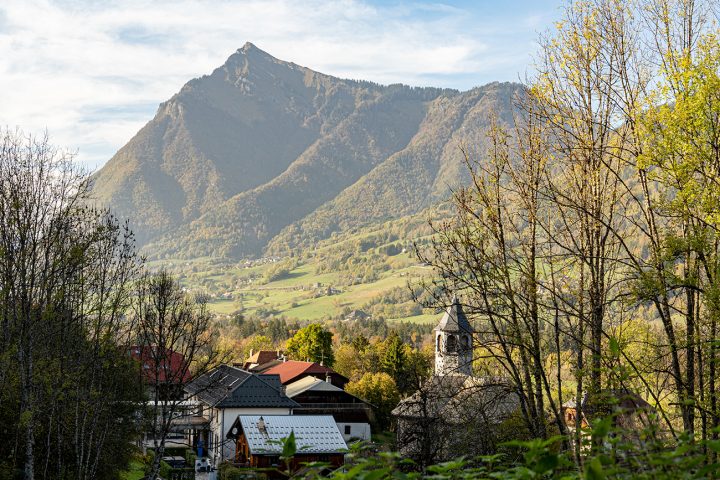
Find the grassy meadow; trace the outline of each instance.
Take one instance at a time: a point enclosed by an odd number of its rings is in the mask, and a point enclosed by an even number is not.
[[[423,309],[412,299],[411,286],[417,289],[420,282],[431,275],[432,271],[428,266],[420,264],[413,253],[412,242],[428,236],[406,239],[407,228],[398,233],[381,226],[357,232],[344,234],[319,243],[314,249],[252,260],[234,262],[206,257],[192,260],[173,259],[151,262],[151,268],[166,268],[177,275],[182,285],[191,291],[202,292],[209,296],[209,309],[222,316],[230,316],[241,312],[247,316],[282,316],[303,321],[318,321],[341,318],[356,310],[391,321],[429,323],[437,320],[437,313]]]

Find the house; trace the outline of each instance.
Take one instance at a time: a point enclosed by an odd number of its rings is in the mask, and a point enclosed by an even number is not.
[[[362,400],[348,393],[337,386],[314,377],[309,376],[286,385],[286,395],[298,403],[300,407],[294,409],[293,415],[306,415],[329,414],[333,417],[345,441],[356,440],[371,440],[371,429],[370,425],[372,417],[371,406]]]
[[[561,408],[564,421],[569,431],[574,433],[579,415],[581,428],[590,428],[597,419],[612,417],[613,426],[617,427],[627,432],[639,431],[651,424],[651,415],[657,412],[654,408],[637,394],[627,389],[605,389],[595,394],[583,393],[579,409],[575,398],[571,399],[563,404]]]
[[[251,349],[250,356],[242,365],[242,369],[250,371],[259,367],[267,366],[269,368],[270,364],[280,363],[284,358],[280,350],[260,350],[254,353]]]
[[[519,398],[511,382],[501,377],[474,377],[472,367],[473,353],[472,348],[473,330],[456,296],[434,329],[435,367],[434,375],[422,384],[416,392],[401,401],[392,412],[396,425],[396,443],[400,453],[415,460],[422,466],[451,459],[461,455],[475,456],[493,453],[498,443],[508,439],[504,437],[507,425],[514,417],[520,406]]]
[[[203,423],[195,428],[190,441],[195,447],[199,439],[203,439],[209,456],[216,465],[225,460],[234,458],[235,444],[227,441],[226,434],[239,415],[289,415],[300,405],[285,395],[278,375],[255,374],[229,365],[222,365],[193,380],[185,389],[198,406],[194,415],[203,418]]]
[[[348,321],[365,320],[371,317],[370,316],[369,314],[361,310],[355,309],[357,310],[353,310],[348,314],[347,314],[343,320]]]
[[[161,400],[176,399],[182,396],[182,386],[191,380],[191,376],[188,363],[183,355],[167,348],[163,349],[156,346],[141,346],[135,345],[128,348],[129,355],[138,362],[140,378],[147,389],[149,398],[154,398],[156,387]]]
[[[332,416],[328,415],[238,415],[227,434],[227,439],[234,443],[234,464],[256,468],[275,468],[295,472],[308,462],[325,462],[336,468],[344,465],[344,456],[347,446]],[[288,438],[293,432],[296,444],[296,453],[291,461],[290,465],[284,465],[281,457],[283,449],[282,440]]]
[[[288,360],[286,361],[277,363],[271,362],[272,366],[261,370],[261,373],[266,374],[279,375],[282,384],[286,385],[309,376],[327,381],[341,388],[342,389],[348,383],[349,379],[336,372],[332,368],[313,362]]]

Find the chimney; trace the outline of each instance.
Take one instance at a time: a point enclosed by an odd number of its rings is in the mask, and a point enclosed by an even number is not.
[[[330,372],[326,372],[326,376],[325,381],[328,383],[332,384],[332,378]]]
[[[252,357],[254,353],[254,350],[252,349],[251,348],[249,356]]]
[[[261,416],[258,420],[256,425],[260,433],[267,437],[269,435],[268,434],[265,422],[263,417]]]

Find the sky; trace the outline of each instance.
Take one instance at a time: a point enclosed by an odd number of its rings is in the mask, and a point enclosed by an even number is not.
[[[418,86],[436,86],[464,90],[493,81],[519,81],[530,68],[538,34],[547,30],[560,16],[561,0],[469,0],[465,1],[293,0],[3,0],[0,4],[0,126],[20,129],[27,134],[49,133],[52,143],[76,155],[76,160],[91,170],[99,168],[154,115],[159,104],[172,96],[189,80],[212,72],[248,40],[275,57],[339,77]]]

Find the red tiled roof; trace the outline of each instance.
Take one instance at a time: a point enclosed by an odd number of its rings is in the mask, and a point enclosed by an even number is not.
[[[274,366],[269,369],[264,371],[263,374],[276,374],[280,376],[281,383],[285,384],[299,378],[300,376],[315,375],[324,375],[328,373],[336,375],[339,375],[332,369],[314,362],[306,362],[289,360],[278,365]]]
[[[140,363],[142,375],[145,381],[150,384],[155,383],[156,377],[159,383],[185,383],[191,380],[191,376],[188,366],[183,355],[168,349],[164,354],[157,351],[157,347],[147,346],[131,346],[129,349],[129,355]],[[164,361],[166,367],[155,368],[155,361]]]

